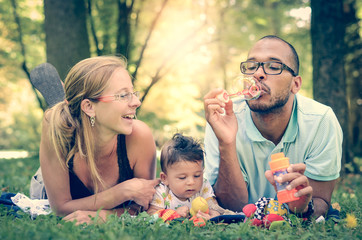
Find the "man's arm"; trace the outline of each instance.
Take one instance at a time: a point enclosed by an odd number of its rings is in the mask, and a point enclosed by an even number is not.
[[[310,146],[311,152],[309,152],[306,160],[305,161],[308,171],[305,173],[309,181],[309,185],[313,188],[313,192],[312,196],[314,204],[314,212],[313,216],[317,217],[326,215],[330,207],[332,194],[341,168],[342,148],[343,134],[342,130],[336,117],[331,108],[328,108],[317,126],[318,127],[313,138],[314,140]]]
[[[313,196],[312,196],[314,204],[314,212],[313,216],[317,217],[321,216],[325,216],[330,207],[332,194],[336,183],[336,180],[326,181],[317,181],[310,179],[309,178],[309,182],[313,189]]]
[[[242,174],[236,152],[236,135],[238,127],[237,120],[233,110],[233,105],[232,101],[225,103],[217,98],[216,96],[222,92],[222,89],[217,89],[209,92],[204,98],[205,118],[210,125],[218,141],[220,158],[219,167],[216,181],[214,185],[214,191],[218,201],[222,207],[236,211],[240,211],[248,201],[248,196],[247,187]]]
[[[244,206],[248,203],[248,194],[247,185],[245,181],[237,158],[235,141],[233,143],[226,145],[220,144],[219,148],[220,152],[220,161],[218,177],[216,182],[214,185],[214,191],[218,201],[222,207],[235,211],[241,211]]]

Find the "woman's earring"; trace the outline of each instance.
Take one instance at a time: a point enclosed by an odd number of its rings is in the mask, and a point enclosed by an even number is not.
[[[90,118],[91,126],[94,127],[95,121],[95,116],[91,116]]]

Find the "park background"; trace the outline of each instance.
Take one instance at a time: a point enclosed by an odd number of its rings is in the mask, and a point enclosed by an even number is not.
[[[170,229],[128,217],[114,219],[101,226],[78,228],[70,224],[59,225],[60,220],[54,216],[30,220],[27,216],[15,219],[0,210],[0,239],[4,236],[8,239],[169,239],[231,239],[288,239],[292,238],[311,239],[362,239],[360,226],[361,216],[362,120],[362,91],[361,87],[362,65],[362,48],[361,33],[362,1],[352,0],[151,0],[0,0],[0,192],[24,192],[27,196],[31,176],[39,166],[38,157],[42,116],[47,107],[40,93],[35,90],[29,80],[30,71],[41,63],[50,62],[56,67],[63,81],[71,66],[89,56],[122,54],[127,57],[135,88],[141,91],[142,105],[137,113],[138,118],[147,123],[152,130],[158,148],[177,131],[203,140],[205,123],[202,97],[211,89],[217,87],[229,88],[232,80],[239,74],[239,63],[245,59],[248,50],[260,37],[271,34],[277,35],[292,43],[299,54],[301,65],[300,71],[303,81],[301,94],[315,99],[333,108],[342,127],[344,134],[342,172],[331,202],[341,206],[341,220],[351,213],[357,220],[357,225],[349,226],[344,219],[342,224],[328,223],[324,225],[314,224],[306,228],[301,226],[281,232],[269,232],[234,224],[225,227],[212,225],[196,230],[189,226],[178,225]]]
[[[362,1],[348,0],[319,1],[297,0],[140,0],[61,0],[0,0],[0,150],[26,151],[20,156],[38,154],[42,114],[47,107],[40,93],[36,91],[29,81],[29,72],[40,63],[49,62],[55,66],[63,80],[71,66],[82,59],[92,56],[122,54],[128,58],[128,68],[133,78],[135,88],[141,91],[142,105],[137,113],[138,118],[146,122],[152,129],[158,148],[177,131],[203,139],[205,123],[202,97],[211,89],[217,87],[229,88],[233,78],[239,74],[239,63],[246,59],[247,50],[262,36],[272,34],[280,36],[293,44],[299,54],[301,65],[300,74],[303,80],[301,94],[311,97],[333,108],[341,124],[344,134],[342,173],[359,173],[361,168],[362,144],[362,95],[361,82],[362,70],[361,11]]]

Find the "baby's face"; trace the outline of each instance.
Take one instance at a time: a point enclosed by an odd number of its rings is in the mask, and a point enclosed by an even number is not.
[[[180,200],[184,201],[191,197],[195,194],[200,191],[203,183],[203,165],[201,161],[195,162],[183,161],[178,162],[167,168],[167,176],[165,173],[163,178],[161,177],[163,181]]]

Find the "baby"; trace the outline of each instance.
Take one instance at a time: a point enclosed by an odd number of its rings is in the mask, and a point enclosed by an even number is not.
[[[193,138],[184,136],[178,133],[173,136],[174,137],[163,146],[160,159],[162,172],[160,174],[161,182],[156,188],[156,192],[147,213],[152,214],[161,209],[173,209],[182,217],[188,217],[189,215],[192,200],[200,196],[204,198],[208,202],[209,208],[209,213],[198,212],[196,216],[201,217],[208,220],[213,217],[220,215],[224,210],[218,205],[212,188],[209,182],[203,178],[204,162],[204,152],[200,143],[194,140]]]

